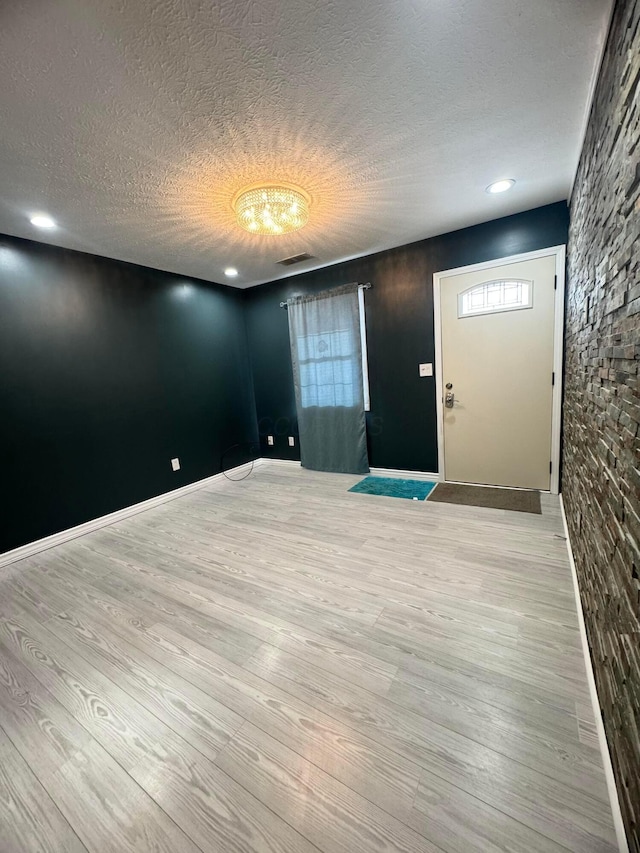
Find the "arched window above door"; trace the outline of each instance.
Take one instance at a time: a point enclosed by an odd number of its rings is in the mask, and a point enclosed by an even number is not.
[[[531,308],[533,304],[533,281],[518,279],[503,279],[483,282],[473,286],[458,295],[458,318],[471,316]]]

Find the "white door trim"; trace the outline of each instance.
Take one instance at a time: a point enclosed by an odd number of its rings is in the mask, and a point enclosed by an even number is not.
[[[444,420],[442,358],[441,299],[441,280],[449,276],[490,269],[500,265],[523,262],[551,256],[555,256],[556,289],[555,294],[553,370],[555,375],[552,400],[552,434],[550,491],[554,494],[559,494],[560,450],[562,402],[564,312],[566,245],[560,245],[536,251],[510,256],[467,266],[436,272],[433,276],[435,357],[438,453],[438,479],[445,482],[444,441]]]

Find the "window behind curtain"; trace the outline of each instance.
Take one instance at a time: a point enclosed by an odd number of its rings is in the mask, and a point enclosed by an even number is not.
[[[300,375],[300,398],[303,409],[314,406],[355,406],[359,398],[359,382],[363,385],[365,412],[370,410],[365,309],[363,291],[358,289],[358,307],[361,333],[359,337],[354,335],[352,327],[297,337],[296,342]]]
[[[358,384],[359,380],[358,362],[360,358],[359,343],[355,339],[351,329],[345,329],[298,337],[297,341],[300,375],[300,394],[302,407],[307,408],[313,406],[355,406],[359,396]]]
[[[348,473],[366,473],[369,469],[367,457],[362,332],[359,291],[355,283],[308,296],[292,298],[288,302],[288,317],[301,458],[302,466],[315,470]]]

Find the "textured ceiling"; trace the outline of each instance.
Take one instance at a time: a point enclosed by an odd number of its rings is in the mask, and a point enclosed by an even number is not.
[[[223,269],[230,264],[241,270],[236,285],[247,286],[566,198],[577,162],[589,91],[610,10],[607,0],[243,0],[34,0],[0,4],[0,231],[215,281],[225,281]],[[261,238],[241,231],[234,221],[230,200],[240,187],[264,179],[298,183],[313,196],[310,224],[294,235]],[[27,219],[34,211],[46,211],[61,224],[55,232],[36,231]],[[487,196],[485,186],[500,177],[516,177],[517,187],[502,196]],[[318,258],[291,269],[275,266],[277,259],[307,251]]]

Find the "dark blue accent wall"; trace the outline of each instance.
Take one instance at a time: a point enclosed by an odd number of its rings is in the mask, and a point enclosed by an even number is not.
[[[251,455],[259,433],[261,445],[252,455],[299,459],[299,449],[288,447],[287,436],[297,434],[286,312],[278,304],[293,294],[312,292],[353,281],[371,281],[374,286],[366,295],[372,411],[367,419],[370,460],[372,466],[430,471],[438,469],[434,380],[418,377],[418,363],[434,360],[432,274],[439,271],[567,242],[567,204],[559,203],[244,291],[25,240],[0,236],[0,425],[2,512],[0,516],[0,553],[220,472],[223,452],[234,444],[242,447],[228,458],[233,465]],[[183,469],[172,473],[169,459],[178,456]],[[267,434],[275,435],[275,447],[266,445]]]
[[[0,517],[0,553],[219,472],[223,451],[234,443],[256,441],[256,425],[241,294],[233,289],[154,270],[9,237],[0,237],[0,427],[2,511]],[[171,471],[170,458],[179,457],[183,468],[177,473]]]
[[[354,281],[373,283],[373,289],[366,292],[366,314],[369,356],[371,411],[368,420],[369,457],[371,466],[435,472],[438,466],[435,379],[418,377],[418,364],[434,361],[433,296],[432,281],[436,272],[567,243],[568,209],[565,201],[383,252],[264,285],[245,291],[246,317],[262,456],[299,459],[294,393],[290,361],[287,313],[278,304],[293,295],[315,292]],[[296,435],[296,446],[290,449],[287,436]],[[267,446],[266,435],[274,434],[275,446]]]

